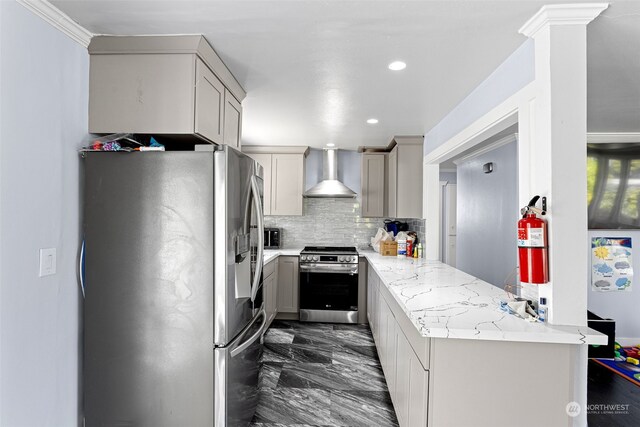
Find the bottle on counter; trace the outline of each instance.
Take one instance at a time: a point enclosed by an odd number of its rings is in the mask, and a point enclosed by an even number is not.
[[[421,259],[422,257],[423,259],[423,247],[422,243],[418,243],[417,248],[417,258]]]
[[[547,320],[548,314],[547,299],[544,297],[540,297],[538,307],[538,317],[541,322],[546,322]]]
[[[407,251],[407,240],[405,239],[401,239],[397,240],[398,245],[397,250],[397,256],[400,257],[406,257]]]
[[[412,257],[413,253],[413,241],[412,239],[408,239],[406,243],[406,257]]]

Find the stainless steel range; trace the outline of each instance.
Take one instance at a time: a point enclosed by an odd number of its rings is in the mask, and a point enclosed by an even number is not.
[[[300,321],[317,322],[348,323],[357,323],[358,315],[358,254],[355,247],[310,247],[304,248],[300,255]]]

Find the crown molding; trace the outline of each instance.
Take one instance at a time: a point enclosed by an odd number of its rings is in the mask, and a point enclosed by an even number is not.
[[[587,135],[587,143],[640,143],[640,132],[613,132],[609,133],[603,132],[588,132]]]
[[[586,25],[598,16],[604,10],[610,5],[607,3],[578,3],[574,4],[563,4],[545,5],[519,29],[519,33],[529,37],[534,37],[539,30],[551,25]]]
[[[17,0],[17,2],[62,32],[81,45],[86,48],[93,37],[92,33],[74,21],[67,15],[54,6],[49,1],[43,0]]]

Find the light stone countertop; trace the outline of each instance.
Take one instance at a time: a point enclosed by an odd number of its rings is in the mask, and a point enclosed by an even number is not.
[[[385,286],[423,337],[471,339],[568,344],[607,344],[607,336],[586,327],[550,325],[546,323],[532,323],[500,310],[500,301],[507,299],[507,293],[502,289],[474,277],[439,261],[429,261],[421,259],[385,257],[373,251],[359,250],[360,255],[365,256]]]
[[[279,256],[299,256],[302,248],[293,248],[289,249],[264,249],[264,260],[263,265],[265,265],[273,260]]]

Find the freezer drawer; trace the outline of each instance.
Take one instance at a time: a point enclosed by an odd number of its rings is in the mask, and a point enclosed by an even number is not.
[[[225,347],[219,347],[214,350],[215,368],[215,427],[245,427],[251,422],[257,406],[258,396],[259,365],[262,352],[261,338],[266,327],[266,315],[264,307],[247,328],[231,343]]]

